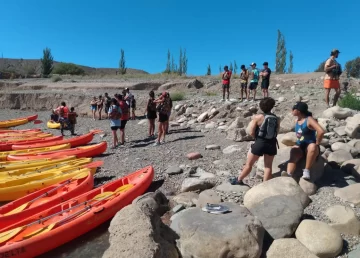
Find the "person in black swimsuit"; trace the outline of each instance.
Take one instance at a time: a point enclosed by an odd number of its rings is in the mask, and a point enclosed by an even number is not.
[[[149,121],[149,137],[154,137],[155,125],[155,120],[157,117],[156,106],[155,99],[155,95],[154,91],[150,91],[149,96],[149,98],[146,109],[147,117]]]

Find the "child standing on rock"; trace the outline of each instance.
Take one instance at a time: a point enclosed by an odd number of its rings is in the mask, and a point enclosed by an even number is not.
[[[251,149],[248,154],[246,164],[242,170],[238,178],[231,178],[230,183],[234,185],[244,185],[243,180],[248,176],[251,171],[252,167],[259,157],[264,155],[264,181],[271,179],[272,175],[272,166],[273,160],[277,152],[277,134],[279,130],[280,126],[280,119],[275,115],[271,111],[275,104],[275,100],[269,97],[266,97],[260,101],[260,109],[262,110],[263,114],[254,115],[250,124],[250,135],[256,138],[254,144],[252,144]]]

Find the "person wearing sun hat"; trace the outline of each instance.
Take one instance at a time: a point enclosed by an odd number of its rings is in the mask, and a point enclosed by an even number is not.
[[[329,102],[329,97],[331,89],[335,89],[335,93],[333,101],[333,106],[335,106],[337,102],[341,92],[339,78],[342,72],[341,66],[336,60],[336,58],[338,58],[340,51],[337,49],[333,49],[330,54],[330,56],[325,63],[324,68],[325,74],[324,79],[325,97],[325,101],[328,107],[330,107]]]
[[[287,166],[287,174],[282,174],[285,175],[292,176],[296,168],[296,164],[302,157],[306,157],[306,163],[302,178],[308,180],[310,179],[310,170],[313,164],[320,153],[320,148],[319,146],[325,133],[323,129],[313,117],[311,112],[309,112],[307,103],[302,102],[298,102],[292,107],[292,112],[293,116],[297,117],[295,128],[296,137],[297,137],[296,145],[292,147],[290,154],[290,159]]]

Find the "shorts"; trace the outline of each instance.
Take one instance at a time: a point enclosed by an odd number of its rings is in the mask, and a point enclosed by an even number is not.
[[[249,86],[250,91],[251,90],[255,90],[257,88],[258,84],[258,82],[251,82]]]
[[[262,156],[265,154],[271,156],[275,156],[277,153],[277,147],[276,140],[267,141],[265,140],[257,139],[253,145],[252,143],[251,149],[251,153],[257,156]]]
[[[307,152],[307,148],[309,145],[310,144],[314,143],[315,145],[315,142],[301,142],[299,145],[297,142],[296,146],[299,146],[302,151],[304,156],[305,156]],[[320,146],[318,146],[319,152],[319,156],[320,154]]]
[[[157,117],[156,111],[148,111],[147,116],[148,119],[156,119]]]
[[[268,81],[262,81],[261,85],[261,89],[268,89],[270,84],[270,82]]]
[[[104,110],[106,114],[108,113],[110,106],[105,106],[105,109]]]
[[[127,123],[128,120],[121,120],[121,124],[119,128],[121,129],[125,129],[125,127]]]
[[[222,87],[224,89],[229,89],[230,88],[230,84],[223,84]]]
[[[246,83],[241,83],[241,89],[247,89],[247,83],[245,82]]]
[[[97,110],[97,106],[91,105],[91,109],[92,111],[96,111]]]
[[[159,115],[159,122],[164,123],[162,122],[167,122],[168,120],[168,115],[160,112]]]
[[[114,131],[118,131],[116,130],[120,129],[120,126],[111,126],[111,130]]]
[[[324,88],[327,89],[339,89],[340,87],[340,85],[339,80],[335,80],[327,79],[325,80],[324,81]]]

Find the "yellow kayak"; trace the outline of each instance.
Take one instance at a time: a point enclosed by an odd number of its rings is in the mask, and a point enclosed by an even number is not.
[[[0,121],[0,128],[7,128],[16,126],[21,125],[28,123],[28,119],[27,118],[23,118],[21,119],[17,119],[5,121]]]
[[[48,121],[47,123],[47,127],[50,129],[59,129],[60,127],[60,123],[55,122],[51,121]]]
[[[4,161],[6,160],[8,155],[27,154],[32,154],[44,152],[54,151],[59,150],[70,149],[71,145],[71,144],[67,143],[69,144],[65,144],[47,147],[39,148],[28,149],[20,150],[8,151],[4,152],[0,152],[0,161]]]
[[[0,172],[0,181],[12,180],[27,177],[25,178],[30,178],[35,175],[42,174],[57,172],[61,173],[63,171],[76,168],[87,164],[91,162],[93,158],[78,158],[80,159],[76,159],[55,164],[51,165],[47,165],[42,167],[24,168],[16,170],[11,170],[3,172]]]
[[[17,170],[23,168],[40,168],[46,166],[60,163],[68,161],[73,160],[77,157],[75,156],[70,156],[66,157],[57,159],[52,159],[46,158],[48,159],[31,160],[11,161],[0,161],[0,173],[6,171],[13,170]]]
[[[75,168],[64,173],[55,173],[57,172],[46,174],[39,174],[36,176],[32,177],[30,182],[27,178],[16,179],[9,182],[0,182],[0,201],[9,201],[17,199],[31,193],[49,186],[63,181],[73,177],[81,173],[87,173],[91,172],[92,176],[96,171],[96,167],[92,168]]]

